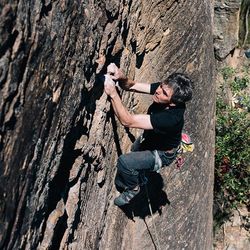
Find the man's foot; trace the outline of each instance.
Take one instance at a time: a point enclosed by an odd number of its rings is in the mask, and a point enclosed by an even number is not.
[[[138,194],[139,194],[140,190],[140,188],[138,185],[135,189],[131,190],[126,190],[122,193],[116,198],[114,200],[114,204],[118,206],[122,206],[130,203],[131,200]]]

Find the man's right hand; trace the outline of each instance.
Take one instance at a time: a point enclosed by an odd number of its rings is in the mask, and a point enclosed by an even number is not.
[[[127,78],[124,74],[115,64],[116,63],[110,63],[107,68],[107,73],[110,74],[111,78],[114,80],[118,80],[118,81],[122,80],[126,80]]]
[[[110,74],[111,78],[114,80],[115,80],[119,81],[119,85],[122,89],[127,90],[128,90],[136,83],[132,80],[128,79],[120,69],[113,63],[112,63],[108,65],[107,69],[107,73]]]

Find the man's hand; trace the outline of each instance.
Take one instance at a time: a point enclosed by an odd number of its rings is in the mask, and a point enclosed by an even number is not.
[[[110,75],[106,74],[105,76],[104,87],[105,93],[111,97],[112,99],[116,94],[117,96],[117,91],[115,86],[115,82],[112,79]]]
[[[107,73],[110,74],[111,78],[114,80],[122,81],[123,80],[127,80],[127,78],[121,70],[113,63],[112,63],[108,65],[107,69]]]
[[[113,63],[112,63],[108,65],[107,69],[107,73],[110,74],[110,75],[113,80],[117,80],[119,81],[119,85],[122,89],[127,90],[128,90],[136,83],[132,80],[128,79],[120,69]]]

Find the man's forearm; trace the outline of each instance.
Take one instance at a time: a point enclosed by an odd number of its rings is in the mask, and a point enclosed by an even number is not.
[[[145,93],[149,94],[150,92],[150,84],[146,83],[142,83],[136,82],[133,80],[126,77],[126,78],[119,80],[119,84],[122,89],[129,91],[133,91],[141,93]]]
[[[115,113],[120,122],[125,126],[129,126],[132,120],[132,116],[127,109],[122,103],[120,96],[119,97],[118,93],[117,93],[111,96],[110,95],[112,105]]]
[[[135,81],[126,77],[125,77],[121,79],[119,79],[119,84],[121,88],[125,90],[129,90],[135,85]]]
[[[150,94],[150,84],[146,83],[141,83],[135,82],[135,84],[128,90],[133,91],[135,91],[136,92]]]

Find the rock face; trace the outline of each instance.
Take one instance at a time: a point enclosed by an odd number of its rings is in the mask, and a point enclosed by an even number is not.
[[[223,231],[218,234],[216,238],[217,238],[216,244],[214,248],[215,250],[232,249],[240,250],[244,250],[249,248],[249,240],[250,234],[248,230],[247,230],[249,222],[248,221],[250,214],[248,210],[245,206],[242,206],[233,211],[232,216],[231,216],[229,221],[223,225]]]
[[[133,1],[70,1],[64,0],[52,1],[48,0],[38,1],[12,1],[2,0],[0,4],[0,146],[0,249],[155,249],[211,249],[212,241],[212,203],[214,136],[214,105],[215,101],[213,77],[212,8],[210,1],[205,0]],[[153,220],[149,216],[148,206],[144,192],[132,206],[123,211],[112,204],[116,193],[113,183],[115,172],[115,163],[119,154],[127,152],[135,133],[121,127],[115,118],[109,102],[104,94],[100,76],[111,61],[121,66],[126,73],[140,81],[144,80],[153,81],[158,80],[175,71],[183,71],[190,74],[195,84],[194,99],[188,106],[186,129],[191,135],[195,144],[195,151],[187,157],[186,165],[179,171],[173,166],[155,175],[149,176],[149,182],[156,182],[147,186],[154,214]],[[121,92],[124,102],[131,111],[145,109],[143,101],[139,105],[137,97],[130,93]],[[157,238],[154,228],[154,223],[157,231]]]
[[[240,19],[240,12],[241,0],[215,0],[214,7],[214,40],[215,54],[217,59],[221,60],[226,58],[235,48],[238,44],[239,31]]]
[[[242,0],[241,7],[240,15],[239,40],[239,44],[241,47],[249,49],[250,41],[249,27],[250,15],[250,0]]]

